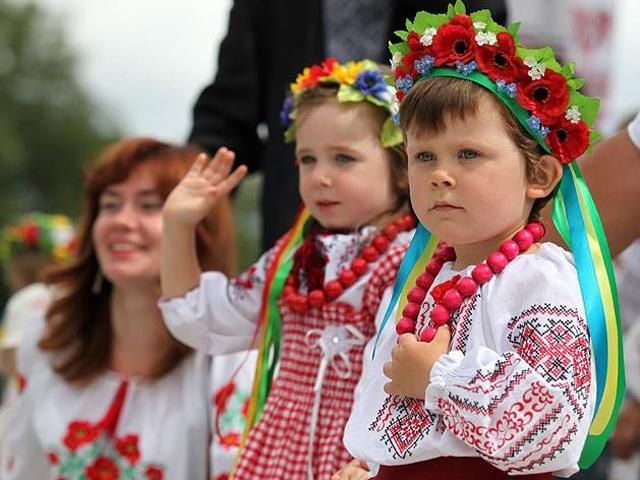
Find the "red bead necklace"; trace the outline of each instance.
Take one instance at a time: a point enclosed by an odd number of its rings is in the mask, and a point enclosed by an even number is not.
[[[429,314],[431,324],[419,332],[419,339],[424,342],[432,341],[436,333],[437,328],[447,323],[453,314],[461,305],[465,298],[471,297],[477,290],[479,286],[488,282],[494,274],[498,274],[519,254],[528,250],[534,242],[540,241],[546,232],[542,223],[538,221],[533,221],[515,234],[512,238],[501,243],[498,251],[490,253],[485,261],[478,264],[472,269],[471,276],[460,277],[458,274],[448,281],[434,287],[432,293],[435,303]],[[455,249],[441,242],[436,249],[432,258],[425,268],[424,272],[417,277],[416,283],[409,291],[407,295],[407,303],[402,312],[402,316],[396,325],[396,331],[399,335],[406,333],[416,333],[416,322],[423,302],[435,278],[440,271],[444,263],[456,259]]]
[[[286,280],[282,295],[287,306],[298,313],[305,313],[310,308],[320,308],[326,303],[338,297],[348,288],[356,282],[358,278],[364,275],[369,270],[369,264],[376,261],[387,249],[400,232],[408,231],[414,228],[416,224],[416,218],[408,214],[397,219],[382,229],[381,233],[373,237],[371,241],[351,263],[350,268],[345,269],[340,272],[337,279],[325,283],[322,289],[313,289],[307,294],[300,293],[298,272],[292,270]]]

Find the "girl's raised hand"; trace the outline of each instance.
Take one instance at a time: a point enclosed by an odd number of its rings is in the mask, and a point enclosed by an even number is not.
[[[204,218],[213,207],[218,199],[227,194],[240,182],[247,172],[247,167],[242,165],[230,172],[235,158],[235,153],[225,147],[221,147],[210,161],[206,154],[199,155],[185,176],[171,192],[165,202],[163,209],[164,220],[193,227]]]
[[[426,393],[426,389],[430,381],[430,375],[433,364],[444,354],[448,353],[451,336],[449,327],[445,325],[439,328],[433,340],[429,343],[419,341],[414,334],[404,334],[399,337],[398,344],[393,348],[391,361],[384,363],[383,372],[391,381],[385,384],[384,391],[391,395],[400,395],[424,400]]]
[[[369,469],[367,463],[361,460],[354,459],[337,472],[331,476],[331,480],[364,480],[368,478],[369,474]]]

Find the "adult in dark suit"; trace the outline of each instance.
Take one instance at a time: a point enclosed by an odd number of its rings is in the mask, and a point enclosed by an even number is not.
[[[262,196],[262,248],[267,249],[291,225],[300,203],[293,147],[283,143],[284,130],[280,123],[279,115],[287,86],[305,66],[321,62],[326,56],[334,56],[340,61],[365,58],[387,63],[388,56],[386,46],[394,31],[403,25],[406,18],[414,18],[416,11],[446,12],[448,0],[235,0],[229,17],[228,32],[220,47],[217,74],[213,82],[203,90],[194,108],[192,129],[189,140],[212,153],[223,144],[235,151],[239,163],[248,165],[250,172],[261,171],[265,174]],[[496,21],[504,24],[506,15],[505,0],[466,0],[467,11],[490,8]]]

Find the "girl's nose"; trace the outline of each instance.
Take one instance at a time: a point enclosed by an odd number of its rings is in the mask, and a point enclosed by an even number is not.
[[[434,187],[454,187],[456,183],[454,178],[445,168],[439,168],[432,172],[431,185]]]
[[[314,172],[314,178],[317,183],[325,187],[328,187],[332,185],[332,177],[331,173],[329,169],[323,166],[318,165]]]

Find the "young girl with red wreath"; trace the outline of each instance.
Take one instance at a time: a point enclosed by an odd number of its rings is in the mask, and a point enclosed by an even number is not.
[[[375,478],[500,479],[515,475],[525,479],[551,479],[551,475],[569,476],[596,460],[615,422],[624,386],[615,290],[606,241],[590,195],[573,160],[585,152],[596,135],[591,129],[599,103],[577,92],[583,82],[573,77],[573,66],[560,67],[549,49],[530,50],[517,45],[517,27],[507,29],[495,23],[487,10],[468,14],[460,1],[445,16],[421,12],[400,36],[403,41],[391,46],[400,105],[399,120],[406,139],[411,202],[420,223],[402,264],[392,298],[380,321],[381,327],[373,352],[365,352],[365,364],[343,440],[356,460],[335,475],[335,479]],[[540,208],[554,197],[554,222],[574,254],[550,243],[541,243],[546,232],[537,219]],[[397,318],[395,329],[386,324],[389,318]]]
[[[310,216],[302,214],[289,233],[241,276],[232,280],[219,273],[200,273],[193,251],[193,226],[215,203],[218,195],[232,189],[247,171],[243,165],[230,174],[234,154],[222,147],[210,162],[201,157],[167,200],[164,209],[164,246],[162,280],[164,300],[161,305],[168,328],[176,337],[194,348],[216,354],[251,348],[257,339],[260,350],[253,400],[249,407],[249,424],[253,424],[241,452],[233,477],[239,479],[281,479],[300,478],[327,479],[350,458],[342,443],[343,430],[351,409],[354,388],[360,375],[364,345],[375,333],[374,319],[383,294],[391,285],[416,221],[408,213],[408,188],[401,132],[391,119],[390,101],[394,96],[377,66],[368,60],[342,65],[331,59],[306,69],[291,86],[292,96],[285,102],[282,117],[289,126],[285,138],[295,140],[301,196]],[[266,396],[278,359],[277,372]]]

